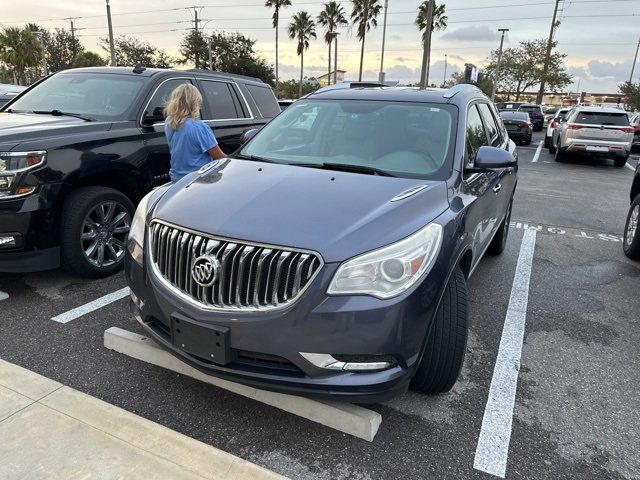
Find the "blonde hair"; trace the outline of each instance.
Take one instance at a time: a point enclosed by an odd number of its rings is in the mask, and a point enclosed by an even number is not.
[[[199,113],[202,102],[202,96],[196,87],[189,83],[178,85],[172,92],[169,101],[165,109],[165,114],[168,118],[169,126],[174,130],[179,130],[188,118],[198,119],[200,115]]]

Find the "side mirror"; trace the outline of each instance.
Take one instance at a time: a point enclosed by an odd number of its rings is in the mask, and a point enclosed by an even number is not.
[[[517,166],[517,161],[511,153],[505,150],[499,148],[488,146],[482,146],[478,151],[474,165],[475,168],[485,169],[504,168],[514,167]]]
[[[240,141],[243,146],[246,143],[250,140],[258,133],[259,129],[255,128],[254,129],[250,129],[244,132],[241,136]]]

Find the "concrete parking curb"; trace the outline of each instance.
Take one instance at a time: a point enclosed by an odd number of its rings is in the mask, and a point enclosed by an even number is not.
[[[107,348],[140,360],[174,371],[272,406],[359,438],[372,442],[382,421],[381,415],[374,411],[355,405],[342,402],[320,401],[307,398],[261,390],[231,382],[207,375],[179,360],[147,337],[115,327],[111,327],[104,332],[104,344]]]
[[[1,479],[46,478],[64,479],[69,478],[131,478],[241,480],[276,480],[284,477],[100,400],[65,386],[0,359],[0,475]]]

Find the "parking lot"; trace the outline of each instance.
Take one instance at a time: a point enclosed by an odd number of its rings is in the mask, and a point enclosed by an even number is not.
[[[491,478],[476,467],[488,436],[480,435],[493,419],[485,414],[488,399],[500,402],[507,397],[493,372],[508,311],[513,311],[513,292],[525,286],[524,334],[506,468],[506,478],[640,478],[640,390],[638,373],[640,329],[640,265],[623,256],[621,238],[629,203],[629,188],[638,157],[633,155],[625,168],[615,168],[610,160],[575,159],[558,164],[541,145],[543,133],[536,133],[530,147],[518,147],[520,171],[507,250],[501,257],[485,257],[470,280],[470,333],[462,376],[451,393],[430,398],[409,392],[391,402],[370,406],[384,418],[374,442],[366,442],[212,386],[130,358],[103,348],[103,331],[114,326],[140,333],[124,297],[91,312],[63,323],[51,319],[127,286],[122,273],[104,280],[88,281],[57,271],[32,274],[0,274],[0,357],[286,476],[299,479]],[[535,242],[529,277],[523,278],[521,269],[524,237]]]

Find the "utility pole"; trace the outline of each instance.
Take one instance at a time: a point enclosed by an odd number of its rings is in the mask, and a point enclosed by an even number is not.
[[[189,6],[184,8],[189,11],[193,10],[194,14],[192,22],[193,22],[193,30],[195,33],[194,38],[197,42],[199,30],[199,24],[203,20],[199,18],[199,9],[204,8],[201,6]],[[196,69],[200,68],[200,62],[199,53],[196,47],[194,50],[194,55],[195,67]]]
[[[382,43],[381,60],[379,75],[379,82],[384,84],[385,79],[384,64],[385,42],[386,38],[387,16],[388,4],[388,0],[385,0],[384,10],[383,31]]]
[[[640,39],[639,39],[634,58],[632,65],[631,73],[630,75],[629,82],[630,84],[633,83],[633,78],[635,67],[635,65],[637,61],[638,53],[640,49]]]
[[[548,39],[542,77],[536,103],[541,104],[542,102],[549,65],[554,33],[555,33],[555,29],[559,26],[559,21],[556,25],[557,14],[559,5],[562,0],[555,0],[555,4],[554,9],[550,31]]]
[[[501,60],[505,33],[510,30],[507,28],[498,29],[499,32],[502,32],[497,62],[492,81],[492,91],[491,98],[492,102],[495,101],[495,94],[499,77]]]
[[[420,89],[425,89],[427,85],[427,72],[429,61],[430,44],[431,36],[431,32],[433,16],[433,7],[434,1],[430,0],[428,4],[427,15],[427,22],[424,40],[424,45],[422,65],[421,72]]]
[[[334,78],[333,83],[337,85],[337,71],[338,59],[337,61],[338,55],[338,37],[339,33],[338,32],[334,32],[334,40],[335,44],[334,49],[335,47],[334,54]]]
[[[109,42],[110,50],[110,66],[116,66],[116,59],[113,32],[111,16],[111,11],[110,7],[109,0],[106,0],[107,17],[108,23]]]
[[[447,75],[446,76],[447,70],[447,54],[445,54],[444,72],[443,79],[443,88],[444,88],[446,83],[446,79]]]
[[[208,55],[209,69],[213,71],[213,67],[212,50],[212,38],[210,37],[207,38],[208,50]]]
[[[73,58],[74,60],[77,53],[77,50],[75,49],[76,39],[76,31],[81,30],[83,30],[83,28],[77,29],[75,26],[74,20],[81,18],[82,17],[68,17],[64,19],[69,21],[71,37],[72,39],[72,45],[74,45],[73,52]]]

